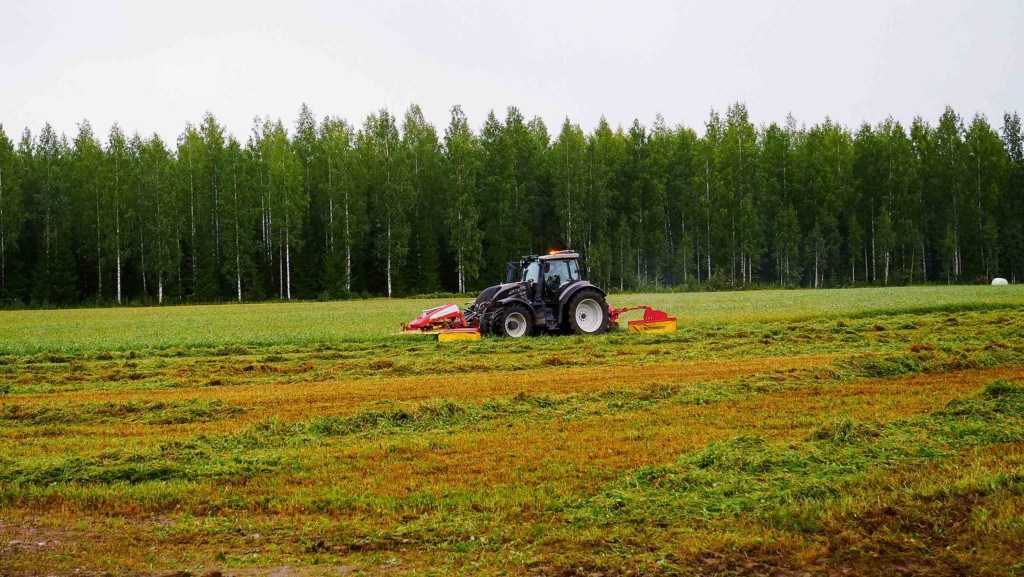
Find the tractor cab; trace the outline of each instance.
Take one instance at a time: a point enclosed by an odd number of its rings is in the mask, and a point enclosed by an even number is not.
[[[572,251],[553,251],[549,254],[541,256],[526,256],[518,263],[509,263],[506,283],[522,283],[527,288],[527,299],[533,303],[545,303],[550,306],[557,303],[560,295],[566,287],[582,279],[579,262],[579,254]]]

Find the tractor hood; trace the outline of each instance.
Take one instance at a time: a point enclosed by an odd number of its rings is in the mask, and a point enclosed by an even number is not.
[[[521,282],[514,282],[512,283],[505,283],[489,287],[480,292],[473,304],[474,308],[480,313],[490,308],[495,301],[511,297],[525,298],[527,293],[525,283]]]

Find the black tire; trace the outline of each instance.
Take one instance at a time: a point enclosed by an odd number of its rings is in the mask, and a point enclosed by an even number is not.
[[[607,332],[610,324],[608,306],[606,300],[598,291],[591,289],[582,289],[570,299],[566,314],[569,328],[576,335],[598,335]]]
[[[533,332],[533,317],[532,312],[522,305],[517,303],[511,303],[504,306],[495,314],[491,328],[491,333],[499,336],[513,338],[519,338],[530,336]]]

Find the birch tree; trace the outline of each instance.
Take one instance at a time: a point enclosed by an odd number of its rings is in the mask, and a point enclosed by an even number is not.
[[[20,148],[29,170],[35,174],[35,182],[30,183],[32,210],[29,215],[37,222],[36,257],[33,279],[32,300],[37,303],[53,305],[65,305],[74,302],[77,297],[74,260],[72,251],[71,206],[68,190],[67,174],[68,143],[54,131],[48,122],[41,131],[37,140],[32,144],[30,134],[26,131]]]
[[[963,140],[964,129],[960,116],[951,108],[947,106],[935,130],[935,148],[934,163],[932,167],[936,175],[935,184],[937,193],[944,202],[942,208],[947,216],[948,227],[943,242],[943,258],[953,278],[959,280],[964,270],[963,253],[962,247],[967,183],[967,162]]]
[[[247,165],[247,157],[238,141],[233,137],[229,137],[225,151],[225,159],[220,221],[222,225],[222,267],[225,277],[232,279],[233,294],[238,303],[243,301],[243,278],[247,283],[253,267],[250,248],[253,244],[252,239],[252,232],[256,229],[254,216],[251,187],[248,177]]]
[[[999,214],[1001,223],[1003,251],[1006,255],[1002,262],[1002,268],[1013,283],[1017,283],[1018,274],[1024,269],[1024,137],[1020,117],[1017,113],[1007,112],[1004,116],[1004,123],[1001,131],[1008,165],[1008,172],[1002,209]]]
[[[760,226],[755,211],[754,188],[757,166],[757,134],[745,105],[737,103],[727,109],[718,165],[722,172],[723,198],[728,216],[728,249],[730,256],[730,277],[735,278],[738,272],[743,283],[747,283],[752,272],[753,258],[761,256],[750,251],[759,252],[760,242]]]
[[[581,126],[571,123],[567,117],[562,126],[560,134],[554,143],[550,154],[554,187],[554,199],[560,235],[567,245],[573,247],[586,247],[589,239],[585,238],[584,217],[587,190],[586,177],[586,140]]]
[[[173,159],[166,146],[159,136],[154,134],[151,138],[144,142],[140,151],[143,196],[146,214],[141,220],[145,242],[150,248],[148,252],[148,265],[156,277],[157,304],[164,304],[169,283],[176,275],[180,257],[179,235],[182,214],[173,192],[172,179],[172,167]]]
[[[79,216],[77,224],[78,237],[90,246],[91,250],[82,255],[90,261],[95,272],[94,284],[96,301],[101,301],[105,297],[103,292],[106,262],[106,250],[108,243],[108,215],[105,176],[105,154],[101,144],[97,139],[89,122],[85,120],[78,125],[79,130],[73,142],[70,181],[76,190],[74,195],[76,211]]]
[[[418,105],[412,104],[406,113],[402,125],[402,147],[405,157],[405,171],[408,181],[408,215],[409,229],[408,252],[404,268],[404,284],[411,291],[432,292],[440,291],[440,262],[441,236],[444,232],[443,179],[441,170],[442,156],[441,147],[435,127],[427,121]]]
[[[446,222],[449,230],[450,248],[454,254],[457,292],[464,294],[467,290],[467,284],[477,277],[482,260],[482,251],[477,192],[481,149],[460,106],[454,106],[451,112],[451,120],[444,137],[444,153],[446,184]]]
[[[113,235],[110,240],[115,266],[115,297],[118,304],[123,304],[123,281],[122,277],[124,260],[127,250],[125,240],[126,215],[129,205],[130,192],[129,181],[129,146],[124,134],[118,125],[114,123],[108,136],[107,149],[106,192],[108,199],[109,216]]]
[[[273,122],[267,120],[262,128],[260,149],[266,173],[265,186],[268,216],[266,220],[269,230],[270,244],[278,249],[278,294],[281,299],[292,300],[292,253],[300,241],[302,218],[307,202],[302,185],[302,166],[288,138],[287,132],[280,120]]]
[[[617,222],[611,211],[617,188],[617,167],[624,152],[623,138],[612,130],[606,119],[602,116],[597,127],[588,140],[587,156],[586,235],[589,243],[583,248],[587,256],[586,260],[592,282],[606,287],[611,285],[613,270],[613,238],[612,223]]]
[[[327,250],[325,286],[341,289],[331,291],[336,295],[342,291],[347,295],[353,291],[355,245],[365,229],[365,198],[356,189],[355,161],[352,149],[354,136],[352,127],[343,119],[326,117],[321,125],[319,135],[322,169],[322,176],[327,210],[324,242]]]
[[[967,186],[973,232],[970,236],[973,240],[975,248],[973,252],[978,255],[978,266],[973,269],[987,280],[993,278],[999,268],[999,236],[995,217],[1000,208],[1000,187],[1004,180],[1006,167],[1006,157],[999,134],[992,128],[984,115],[977,114],[966,129],[964,142],[967,162],[968,186]]]
[[[191,282],[188,290],[194,298],[199,287],[198,266],[205,262],[204,255],[198,254],[197,245],[200,237],[198,228],[197,209],[200,200],[199,195],[203,158],[203,144],[202,137],[192,124],[187,124],[183,133],[179,136],[177,144],[176,180],[178,193],[184,210],[183,234],[184,238],[184,252],[183,257],[188,267],[188,278]],[[179,283],[184,275],[178,274]],[[184,294],[186,290],[178,290]]]
[[[714,223],[719,212],[719,200],[723,184],[719,166],[724,128],[721,118],[713,109],[705,126],[705,135],[698,142],[696,179],[698,187],[703,193],[698,204],[701,215],[703,254],[706,265],[706,280],[714,274],[713,259],[716,227]]]
[[[405,152],[394,117],[385,108],[369,116],[357,138],[356,148],[364,171],[364,188],[367,199],[371,223],[371,243],[375,254],[383,266],[385,293],[389,298],[394,295],[395,277],[408,252],[409,225],[407,217],[408,202],[410,197],[408,181],[405,172]]]
[[[0,123],[0,297],[6,297],[8,290],[8,282],[9,254],[15,249],[25,217],[25,213],[21,195],[21,187],[25,171],[23,159],[16,153],[13,143],[8,137]]]
[[[224,212],[225,191],[229,186],[226,182],[226,130],[211,113],[206,112],[198,129],[201,146],[199,152],[201,156],[196,203],[194,208],[196,231],[194,253],[201,257],[198,264],[196,294],[200,300],[215,300],[221,293],[221,271],[225,268],[222,252],[224,245],[234,242],[230,235],[225,238],[221,219]],[[230,271],[230,262],[227,266]]]

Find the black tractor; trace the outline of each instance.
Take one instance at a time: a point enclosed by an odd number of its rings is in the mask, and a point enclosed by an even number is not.
[[[517,338],[540,332],[595,335],[607,332],[611,328],[610,311],[604,291],[585,280],[578,253],[571,251],[554,251],[547,255],[531,255],[508,264],[505,283],[483,290],[465,312],[467,321],[478,323],[480,333]]]

